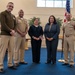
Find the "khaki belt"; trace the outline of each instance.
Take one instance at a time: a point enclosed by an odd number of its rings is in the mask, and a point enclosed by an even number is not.
[[[69,37],[69,35],[64,35],[67,37]]]
[[[64,35],[67,37],[73,36],[75,35]]]

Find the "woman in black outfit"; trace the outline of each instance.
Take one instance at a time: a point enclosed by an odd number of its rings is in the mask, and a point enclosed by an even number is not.
[[[46,39],[47,53],[47,60],[46,64],[53,62],[51,63],[54,64],[56,63],[56,54],[57,50],[58,42],[59,37],[58,36],[60,32],[60,30],[59,26],[56,21],[55,17],[52,15],[49,17],[49,21],[46,25],[44,31],[45,39]]]
[[[30,38],[31,36],[31,40],[32,52],[32,58],[34,63],[39,63],[40,61],[40,51],[42,39],[43,34],[43,30],[41,26],[39,24],[39,19],[37,18],[34,19],[34,24],[30,26],[29,31],[28,31]]]

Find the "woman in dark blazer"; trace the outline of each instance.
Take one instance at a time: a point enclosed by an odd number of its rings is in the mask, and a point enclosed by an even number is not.
[[[34,63],[39,63],[40,61],[40,51],[42,39],[43,34],[43,30],[41,26],[39,24],[39,19],[37,18],[34,19],[34,24],[30,26],[29,31],[28,31],[30,38],[31,36],[31,40],[32,52],[32,58]]]
[[[59,26],[56,21],[55,17],[52,15],[49,17],[49,23],[46,24],[44,31],[45,39],[46,39],[47,53],[47,60],[46,64],[53,62],[51,63],[54,64],[56,63],[56,54],[57,50],[58,42],[59,37],[58,36],[60,32],[60,30]]]

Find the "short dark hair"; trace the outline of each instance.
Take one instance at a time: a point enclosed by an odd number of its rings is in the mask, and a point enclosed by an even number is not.
[[[22,10],[23,14],[25,12],[21,9],[18,11],[21,12]]]
[[[57,24],[56,19],[54,15],[51,15],[48,20],[48,21],[50,25],[50,17],[53,17],[54,18],[54,22],[52,23]]]
[[[8,4],[15,4],[12,2],[8,2]]]
[[[35,17],[33,21],[36,21],[34,20],[38,19],[39,22],[39,18],[38,18]]]

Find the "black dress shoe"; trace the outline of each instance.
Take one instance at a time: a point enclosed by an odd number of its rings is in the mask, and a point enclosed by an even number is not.
[[[2,69],[0,69],[0,73],[3,73],[5,71]]]
[[[18,64],[29,64],[26,62],[21,62]]]
[[[73,65],[69,65],[70,68],[73,68],[75,66]]]
[[[69,65],[68,63],[63,63],[65,64],[61,64],[64,66]]]
[[[35,62],[36,64],[40,64],[40,62]]]
[[[56,62],[52,62],[53,65],[57,63]]]
[[[14,66],[17,67],[20,65],[17,63],[15,63]]]
[[[51,63],[51,61],[47,61],[47,62],[44,63],[47,64]]]
[[[15,66],[9,66],[8,68],[16,70],[18,68]]]

